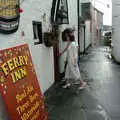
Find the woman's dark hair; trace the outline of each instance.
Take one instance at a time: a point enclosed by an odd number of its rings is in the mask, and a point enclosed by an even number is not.
[[[65,29],[62,33],[62,39],[63,41],[67,41],[67,37],[69,37],[71,42],[74,41],[75,41],[75,36],[74,38],[73,30],[70,28]]]

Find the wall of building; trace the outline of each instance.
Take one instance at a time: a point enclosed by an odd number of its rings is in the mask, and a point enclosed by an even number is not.
[[[92,38],[93,34],[92,36],[93,31],[90,30],[95,30],[90,28],[93,28],[94,24],[92,23],[94,23],[93,19],[90,19],[91,18],[87,19],[86,18],[84,25],[85,23],[85,34],[84,32],[84,28],[81,24],[80,27],[80,34],[79,32],[80,36],[80,53],[83,53],[88,47],[89,46],[91,45],[93,41],[93,36]],[[93,18],[94,13],[93,10],[92,4],[91,3],[90,11],[92,18]],[[80,0],[80,2],[81,4],[82,5],[82,3],[89,3],[92,1],[88,0],[83,1],[85,0]],[[81,7],[80,5],[80,13],[81,19],[83,17],[82,14],[82,6]]]
[[[102,45],[102,43],[104,39],[103,34],[103,13],[99,12],[98,15],[99,25],[98,23],[99,33],[100,42]]]
[[[91,33],[92,47],[94,47],[97,43],[97,38],[96,34],[97,22],[97,12],[93,7],[92,10],[92,29]]]
[[[92,45],[93,47],[100,44],[101,43],[101,39],[104,39],[102,38],[103,26],[103,13],[99,11],[96,9],[92,8],[91,13],[92,11],[92,14],[91,25],[92,23],[91,27],[92,25],[91,32],[91,37]]]
[[[91,39],[90,26],[90,20],[86,20],[85,23],[85,29],[82,25],[82,27],[80,27],[80,34],[79,32],[80,36],[80,53],[82,53],[89,47],[91,43]],[[84,33],[84,28],[85,30],[85,36]]]
[[[87,3],[91,2],[91,7],[90,9],[91,17],[90,19],[86,19],[85,22],[85,40],[84,37],[84,29],[82,26],[80,29],[80,53],[85,52],[83,51],[91,45],[93,46],[91,47],[93,47],[98,44],[99,44],[102,37],[102,33],[100,32],[102,32],[103,22],[103,13],[99,11],[95,8],[94,7],[94,2],[87,0],[83,1],[85,0],[80,0],[81,3]],[[84,16],[81,16],[81,13],[80,16],[82,17]],[[82,11],[81,8],[80,10]]]
[[[119,10],[120,12],[119,0],[113,0],[112,3],[112,31],[113,29],[112,34],[112,39],[113,49],[112,53],[115,59],[119,62],[120,62],[120,52],[119,54],[120,48],[120,39],[119,41],[120,35],[120,21],[119,23],[120,18],[120,14]]]
[[[85,42],[85,48],[89,48],[87,47],[91,44],[90,33],[91,35],[90,30],[90,20],[86,20],[85,25],[86,23],[85,37],[86,35],[85,39],[86,37]]]
[[[81,27],[80,30],[80,34],[79,32],[80,38],[80,53],[83,53],[84,51],[84,41],[85,43],[84,39],[85,41],[84,31],[84,27]]]
[[[23,8],[23,13],[21,13],[20,21],[20,25],[18,30],[16,33],[8,35],[0,34],[0,49],[7,48],[18,45],[19,44],[28,43],[30,48],[30,49],[34,64],[37,74],[38,79],[40,84],[40,86],[43,92],[45,92],[46,89],[50,87],[50,86],[54,81],[54,72],[53,56],[53,49],[52,47],[50,48],[45,47],[44,43],[42,44],[34,45],[33,32],[32,20],[38,21],[43,23],[42,24],[43,32],[47,31],[50,27],[50,11],[52,4],[52,0],[47,0],[43,2],[38,0],[30,0],[32,1],[26,0],[21,5],[22,10]],[[43,21],[43,15],[46,14],[46,21]],[[24,30],[25,35],[23,38],[21,35]]]
[[[39,0],[24,0],[26,1],[22,2],[21,7],[23,9],[23,13],[21,13],[20,21],[20,25],[18,30],[16,33],[7,35],[1,34],[0,35],[0,49],[2,49],[12,47],[20,44],[27,43],[29,44],[29,46],[33,61],[36,71],[38,79],[41,89],[43,93],[54,83],[54,67],[53,52],[53,48],[48,48],[43,44],[34,45],[33,32],[32,22],[33,20],[40,21],[42,22],[43,32],[45,31],[49,31],[47,30],[50,29],[50,11],[52,4],[52,0],[47,0],[43,1]],[[1,96],[0,94],[0,120],[6,120],[5,115],[6,117],[5,111],[4,113],[4,108]],[[24,30],[25,35],[23,38],[22,35],[21,35]],[[43,15],[45,15],[44,21],[43,19]]]
[[[80,28],[79,33],[79,41],[80,45],[79,48],[80,46],[80,51],[78,52],[83,53],[85,50],[89,45],[90,43],[91,45],[90,32],[90,20],[88,19],[89,20],[85,20],[85,22],[83,26],[83,23],[80,23],[80,27],[78,28]],[[82,3],[89,3],[92,1],[88,0],[82,0],[78,1],[80,2],[79,8],[80,12],[79,11],[80,20],[83,18],[82,13]],[[85,24],[85,34],[84,31],[84,26]]]

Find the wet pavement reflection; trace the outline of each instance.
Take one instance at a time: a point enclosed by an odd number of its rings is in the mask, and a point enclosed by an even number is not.
[[[49,116],[49,120],[120,120],[120,101],[119,103],[120,97],[120,69],[120,65],[116,64],[111,58],[109,49],[110,48],[101,46],[93,49],[89,50],[87,54],[81,57],[80,68],[81,73],[83,78],[87,83],[87,85],[85,89],[81,91],[77,89],[79,85],[77,85],[73,84],[70,89],[62,89],[61,86],[62,83],[53,86],[46,92],[45,96],[45,100]]]

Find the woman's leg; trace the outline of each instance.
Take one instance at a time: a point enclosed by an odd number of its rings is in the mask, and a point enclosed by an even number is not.
[[[66,81],[64,86],[63,87],[63,88],[67,88],[71,86],[70,81],[69,77],[70,79],[70,71],[69,64],[67,62],[65,73],[65,79]]]
[[[80,87],[77,89],[81,89],[80,90],[85,88],[86,84],[87,83],[82,80],[80,80]]]
[[[71,86],[69,79],[66,79],[66,82],[64,86],[63,87],[63,88],[67,88]]]
[[[86,84],[87,83],[83,81],[81,75],[80,71],[79,69],[79,74],[80,86],[81,87],[77,88],[81,90],[85,88]]]

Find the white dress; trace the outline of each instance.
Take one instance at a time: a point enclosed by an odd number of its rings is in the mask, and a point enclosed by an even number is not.
[[[79,80],[77,79],[81,80],[81,75],[79,70],[78,63],[75,67],[75,59],[77,62],[78,56],[78,49],[76,44],[74,43],[76,42],[71,42],[67,50],[67,64],[65,72],[65,79],[70,79]]]
[[[67,51],[65,51],[59,58],[59,69],[60,73],[63,73],[64,71],[64,67],[66,59],[67,53]],[[62,41],[61,43],[60,41],[59,49],[60,47],[59,52],[61,52],[66,48],[67,44],[67,42]]]

